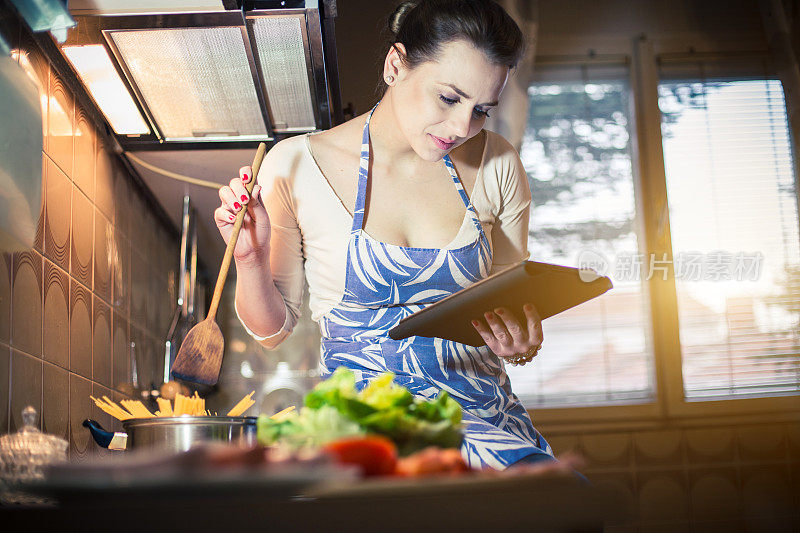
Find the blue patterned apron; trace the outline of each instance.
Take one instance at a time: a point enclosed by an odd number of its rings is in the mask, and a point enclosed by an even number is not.
[[[379,374],[388,370],[396,375],[395,381],[421,397],[432,398],[444,389],[463,407],[464,439],[461,453],[470,466],[502,468],[521,460],[553,459],[551,448],[534,427],[526,411],[512,391],[502,361],[485,346],[478,348],[437,338],[413,337],[398,341],[388,338],[388,331],[401,319],[426,306],[466,287],[487,276],[491,263],[491,247],[449,156],[444,155],[444,162],[476,231],[476,239],[470,244],[456,249],[410,248],[376,241],[362,230],[367,189],[370,151],[369,142],[369,124],[374,107],[364,125],[358,181],[358,191],[348,249],[345,288],[341,302],[321,319],[322,345],[321,369],[324,378],[342,365],[355,371],[359,388]]]

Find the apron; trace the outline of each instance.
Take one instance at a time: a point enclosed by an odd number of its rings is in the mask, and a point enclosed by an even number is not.
[[[325,378],[341,365],[354,371],[359,389],[376,376],[387,371],[395,373],[395,381],[420,397],[431,399],[444,390],[462,406],[464,437],[461,451],[466,462],[473,467],[503,468],[520,460],[553,459],[551,448],[533,426],[528,414],[511,389],[509,379],[499,358],[485,346],[479,348],[438,338],[412,337],[398,341],[388,338],[388,331],[403,318],[486,277],[491,265],[491,246],[448,154],[444,156],[444,163],[465,206],[476,235],[474,242],[456,249],[410,248],[376,241],[363,231],[364,210],[368,185],[369,148],[369,124],[374,108],[364,124],[356,203],[348,247],[344,295],[340,303],[319,320],[322,337],[321,372]]]

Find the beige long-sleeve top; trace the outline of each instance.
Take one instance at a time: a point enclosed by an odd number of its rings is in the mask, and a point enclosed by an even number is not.
[[[283,327],[277,332],[266,337],[256,335],[243,323],[245,329],[265,347],[274,348],[290,333],[298,320],[305,278],[309,288],[309,302],[313,320],[318,320],[341,302],[344,291],[348,244],[352,225],[352,217],[332,188],[313,158],[307,134],[292,137],[276,144],[266,155],[258,176],[258,182],[262,187],[262,198],[271,221],[271,247],[276,247],[271,256],[271,268],[274,281],[285,302],[286,318]],[[467,191],[493,251],[491,272],[496,272],[528,257],[527,240],[531,196],[526,173],[516,150],[500,135],[486,130],[486,140],[481,162],[473,190]],[[447,247],[458,248],[467,245],[477,237],[469,216],[465,217],[458,233]]]

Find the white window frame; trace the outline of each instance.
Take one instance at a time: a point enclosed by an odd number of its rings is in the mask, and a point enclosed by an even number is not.
[[[634,184],[639,222],[642,227],[640,234],[640,251],[645,257],[668,258],[670,262],[667,280],[655,275],[643,284],[650,304],[650,334],[648,338],[652,344],[654,401],[625,404],[576,407],[538,407],[530,410],[535,425],[566,430],[571,426],[580,426],[583,431],[589,426],[645,427],[680,418],[683,423],[729,423],[735,420],[796,419],[800,413],[800,395],[726,399],[686,400],[684,393],[677,299],[674,274],[671,263],[672,255],[666,179],[661,128],[661,113],[658,103],[659,74],[653,42],[643,36],[635,40],[629,72],[631,93],[629,113]],[[585,57],[578,59],[559,58],[565,65],[577,62],[592,64],[593,60]]]

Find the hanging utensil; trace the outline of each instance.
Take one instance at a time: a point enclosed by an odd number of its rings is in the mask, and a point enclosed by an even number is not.
[[[221,367],[224,345],[224,339],[215,318],[238,237],[247,210],[244,206],[237,214],[221,265],[208,314],[205,319],[191,329],[182,343],[171,369],[172,376],[183,381],[213,385],[217,383]],[[252,179],[246,185],[247,192],[251,196],[266,149],[266,145],[260,142],[252,166]]]

